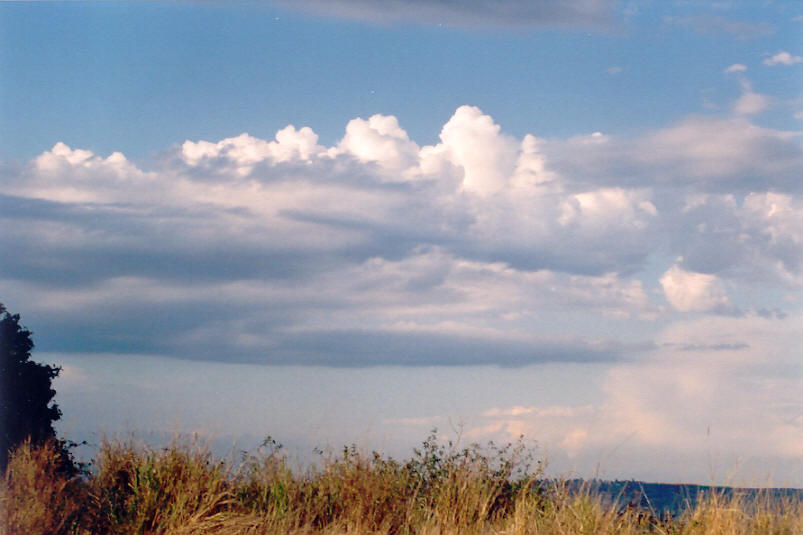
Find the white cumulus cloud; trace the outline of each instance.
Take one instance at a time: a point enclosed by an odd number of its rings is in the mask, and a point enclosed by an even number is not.
[[[340,152],[352,155],[362,162],[375,162],[398,177],[404,174],[406,170],[417,165],[419,147],[409,139],[408,135],[399,125],[396,117],[376,114],[366,120],[359,118],[351,120],[346,127],[346,133],[338,145],[338,149],[335,153]]]
[[[442,143],[432,149],[434,154],[441,154],[453,164],[463,170],[463,185],[466,190],[480,194],[491,194],[502,190],[515,169],[518,154],[516,141],[501,133],[499,125],[495,124],[491,117],[482,113],[481,109],[470,106],[461,106],[444,126],[440,135]]]
[[[802,154],[794,134],[756,126],[746,119],[691,118],[631,140],[598,133],[562,140],[512,136],[479,108],[461,105],[443,127],[437,144],[421,146],[411,139],[396,117],[381,114],[349,121],[339,142],[323,147],[310,127],[287,126],[268,141],[246,134],[217,141],[189,140],[167,152],[150,167],[139,168],[118,152],[105,157],[60,143],[26,164],[6,167],[0,194],[4,267],[0,287],[8,299],[25,302],[58,333],[69,333],[77,322],[98,322],[83,341],[59,336],[39,341],[44,347],[69,345],[268,362],[351,364],[497,363],[513,365],[554,360],[611,361],[628,357],[649,341],[655,319],[742,313],[782,319],[799,305],[782,297],[800,289],[803,278],[803,227],[798,189]],[[659,266],[665,257],[685,259],[661,275]],[[213,318],[196,312],[203,309],[220,309]],[[568,441],[579,445],[581,433]]]

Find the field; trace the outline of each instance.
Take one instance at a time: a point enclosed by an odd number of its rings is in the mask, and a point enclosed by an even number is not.
[[[169,448],[150,448],[132,441],[103,443],[94,464],[78,476],[62,473],[56,447],[23,445],[13,453],[0,490],[2,532],[9,535],[26,534],[301,534],[545,534],[803,534],[803,511],[799,494],[751,493],[715,491],[699,494],[674,514],[634,505],[575,483],[543,479],[540,464],[521,444],[458,447],[431,435],[407,461],[396,461],[377,453],[365,454],[350,446],[335,454],[321,454],[320,462],[303,468],[293,467],[276,442],[268,438],[259,451],[221,462],[196,440],[178,438]]]

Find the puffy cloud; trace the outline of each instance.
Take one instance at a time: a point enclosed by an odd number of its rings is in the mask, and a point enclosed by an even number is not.
[[[770,100],[766,96],[751,91],[747,91],[741,95],[734,104],[733,111],[738,115],[750,115],[758,113],[766,109],[769,105]]]
[[[649,219],[657,214],[656,208],[650,201],[643,191],[630,191],[619,188],[605,188],[571,195],[563,204],[560,222],[565,225],[577,219],[584,225],[594,228],[617,226],[626,227],[630,226],[638,228],[646,226]]]
[[[519,155],[515,171],[511,181],[511,186],[521,191],[534,191],[533,186],[544,186],[558,179],[557,175],[548,168],[543,151],[543,142],[531,134],[527,134],[522,141]]]
[[[733,110],[736,115],[750,115],[762,112],[769,107],[770,103],[769,97],[760,94],[753,91],[751,82],[745,77],[740,75],[739,79],[742,89],[742,94],[735,102],[733,106]]]
[[[782,296],[801,288],[803,228],[799,195],[800,147],[793,134],[757,127],[745,119],[720,120],[693,118],[629,141],[597,133],[565,140],[546,140],[530,134],[516,140],[479,109],[463,105],[443,127],[438,144],[419,147],[392,116],[379,115],[350,121],[340,142],[325,148],[311,129],[288,126],[268,142],[245,134],[216,142],[186,141],[148,169],[140,169],[117,152],[105,158],[61,143],[23,166],[5,166],[0,201],[4,266],[0,287],[9,303],[26,303],[30,314],[49,325],[39,347],[147,352],[203,358],[344,365],[493,363],[513,365],[556,360],[616,361],[649,347],[655,318],[669,321],[691,311],[700,315],[760,311],[775,319],[793,313],[796,305]],[[663,275],[666,255],[684,260]],[[660,300],[662,288],[671,309]],[[580,432],[568,441],[579,445]]]
[[[745,65],[737,63],[738,64],[733,64],[726,68],[724,72],[727,73],[743,72],[747,71],[747,67]]]
[[[660,282],[667,299],[675,309],[683,312],[696,311],[705,311],[728,310],[731,306],[725,290],[721,283],[715,275],[691,272],[684,270],[675,264],[661,277]]]
[[[483,411],[479,423],[467,430],[467,438],[480,442],[487,439],[516,440],[519,436],[538,437],[539,442],[548,448],[556,448],[571,459],[575,459],[585,448],[599,441],[599,435],[591,435],[596,431],[594,422],[600,415],[600,410],[592,405],[569,406],[563,405],[552,405],[548,406],[516,406],[508,408],[494,407]]]
[[[117,199],[121,191],[141,197],[151,196],[154,174],[141,171],[120,153],[116,151],[104,159],[88,150],[72,149],[63,142],[58,142],[51,150],[43,152],[21,173],[10,177],[6,184],[4,193],[48,200],[65,204],[87,202],[107,202]]]
[[[517,155],[517,147],[514,140],[500,133],[500,127],[494,123],[491,117],[482,113],[480,109],[470,106],[461,106],[444,126],[440,135],[442,143],[432,149],[432,153],[441,155],[463,170],[463,185],[466,190],[480,194],[493,194],[503,189],[516,166]]]
[[[803,62],[803,57],[795,55],[793,55],[786,51],[779,51],[779,52],[764,60],[763,63],[768,66],[775,66],[780,65],[789,66],[797,64]]]
[[[234,169],[239,175],[248,175],[259,162],[279,163],[294,160],[309,161],[312,156],[322,151],[323,148],[317,145],[318,137],[308,126],[297,130],[292,124],[277,132],[274,141],[267,142],[244,133],[236,137],[224,139],[216,143],[205,141],[185,141],[181,147],[181,157],[186,164],[193,167],[201,166],[208,167],[222,164],[225,169]]]
[[[619,477],[637,477],[634,459],[666,459],[664,479],[701,478],[693,464],[712,450],[720,460],[769,455],[785,468],[800,456],[799,377],[800,290],[803,285],[803,212],[799,184],[803,161],[798,134],[756,126],[746,118],[720,119],[693,117],[629,140],[598,133],[563,140],[509,136],[483,111],[465,105],[444,126],[437,144],[419,147],[394,117],[380,115],[350,121],[340,142],[322,147],[312,129],[287,126],[270,141],[244,135],[215,142],[187,141],[148,168],[139,168],[117,152],[107,157],[59,144],[26,164],[0,167],[0,252],[4,258],[0,290],[11,309],[23,311],[41,350],[162,355],[213,361],[362,367],[360,374],[378,365],[404,365],[403,373],[424,373],[419,366],[499,365],[493,373],[538,374],[555,363],[597,380],[582,399],[519,398],[513,393],[483,403],[468,420],[466,439],[536,437],[559,466],[593,475],[598,465]],[[433,415],[421,409],[381,425],[423,427],[449,421],[450,414]]]
[[[374,162],[397,177],[402,176],[412,167],[416,165],[419,148],[415,143],[411,142],[406,132],[400,127],[396,118],[392,116],[377,115],[370,117],[367,121],[359,118],[351,120],[346,127],[346,133],[333,154],[340,152],[349,154],[362,162]]]
[[[728,194],[688,194],[678,199],[676,220],[672,233],[673,250],[683,257],[682,266],[686,270],[701,273],[716,274],[739,286],[756,284],[760,281],[789,289],[797,287],[800,281],[800,243],[803,232],[800,221],[795,212],[799,204],[798,196],[771,192],[757,192],[741,197]]]
[[[750,194],[745,198],[739,214],[743,222],[743,241],[750,244],[757,262],[762,262],[764,269],[772,270],[793,287],[802,287],[801,267],[803,263],[803,203],[799,197],[772,192]]]

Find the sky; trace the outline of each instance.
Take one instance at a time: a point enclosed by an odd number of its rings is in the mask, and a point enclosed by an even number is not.
[[[217,445],[248,447],[270,434],[302,459],[314,449],[351,444],[405,458],[433,429],[461,443],[524,440],[548,460],[551,474],[653,481],[803,486],[803,181],[803,3],[791,1],[499,1],[352,0],[277,2],[3,2],[0,14],[0,300],[34,332],[34,359],[63,366],[55,385],[64,437],[91,442],[132,432],[159,442],[178,432],[197,433]]]

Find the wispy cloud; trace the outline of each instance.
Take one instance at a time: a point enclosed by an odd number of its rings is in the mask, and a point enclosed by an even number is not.
[[[302,3],[283,0],[271,0],[276,5],[309,13],[366,21],[374,23],[385,23],[405,20],[426,24],[439,24],[464,27],[513,26],[519,27],[561,25],[606,26],[611,24],[617,3],[610,0],[576,0],[533,2],[522,0],[505,0],[494,2],[475,0],[456,2],[445,0],[393,0],[382,2],[367,0],[312,0]]]
[[[736,318],[715,317],[672,324],[658,336],[659,347],[647,358],[639,362],[613,364],[602,380],[604,398],[596,404],[534,405],[496,406],[486,409],[468,431],[473,440],[513,440],[522,435],[535,438],[564,464],[587,473],[601,468],[609,473],[618,473],[640,460],[640,455],[654,455],[657,448],[666,449],[664,462],[678,461],[683,456],[697,460],[714,451],[725,459],[737,451],[739,456],[773,456],[792,469],[802,453],[803,421],[799,415],[798,380],[789,375],[778,375],[770,371],[774,367],[800,367],[794,363],[796,340],[789,326],[757,316]],[[684,478],[681,474],[691,468],[679,466],[666,469],[665,478]],[[600,451],[613,452],[601,462]],[[801,316],[789,319],[799,326]],[[730,472],[733,466],[721,466]]]
[[[745,76],[741,74],[747,70],[743,65],[737,64],[726,69],[724,73],[729,74],[735,73],[738,79],[741,87],[741,95],[733,104],[733,113],[738,116],[753,115],[761,112],[769,108],[772,102],[768,96],[755,92],[751,81]]]
[[[803,62],[803,57],[795,55],[793,55],[786,51],[779,51],[779,52],[764,60],[763,63],[768,66],[775,66],[780,65],[789,66],[797,64]]]
[[[747,67],[745,65],[737,63],[729,66],[723,71],[726,73],[744,72],[747,71]]]
[[[776,31],[768,22],[751,22],[731,20],[721,16],[706,15],[682,16],[665,16],[663,20],[667,24],[674,25],[689,29],[696,33],[704,35],[722,35],[741,40],[748,40],[772,34]]]

